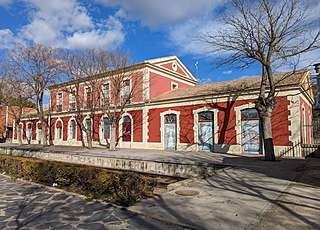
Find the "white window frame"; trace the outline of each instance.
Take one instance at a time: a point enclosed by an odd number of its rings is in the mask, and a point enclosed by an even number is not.
[[[126,97],[126,92],[125,88],[126,90],[125,82],[128,81],[129,81],[130,86],[129,89],[129,97],[133,96],[131,95],[132,91],[132,80],[130,78],[126,78],[128,79],[123,80],[123,86],[124,84],[122,91],[122,99],[123,101]],[[132,98],[130,98],[129,103],[129,105],[132,101]]]
[[[26,138],[28,142],[28,134],[30,133],[30,140],[31,142],[32,140],[32,130],[33,132],[32,127],[32,122],[30,121],[26,123]],[[29,131],[28,125],[31,124],[31,132],[30,132]]]
[[[161,113],[160,114],[161,123],[160,130],[161,140],[162,148],[165,149],[165,142],[164,138],[165,130],[165,116],[171,114],[175,114],[177,119],[176,122],[176,129],[177,135],[176,133],[177,143],[176,150],[179,150],[180,146],[180,111],[177,111],[169,109],[170,110],[165,111]]]
[[[75,118],[73,117],[69,119],[68,124],[68,140],[71,141],[76,141],[77,139],[77,123]],[[71,126],[71,122],[74,121],[75,123],[75,138],[72,138],[71,131],[72,131]]]
[[[109,117],[105,115],[100,118],[99,134],[100,140],[102,144],[107,144],[107,143],[104,137],[104,118],[108,118]],[[111,137],[111,123],[110,126],[110,134],[109,134]],[[110,141],[110,139],[107,140]],[[110,122],[110,119],[109,120]]]
[[[195,110],[193,110],[194,120],[194,124],[193,128],[194,132],[194,142],[196,145],[196,151],[200,151],[199,132],[199,113],[204,112],[212,112],[213,114],[213,127],[214,131],[213,140],[213,151],[215,151],[215,146],[218,142],[218,134],[219,130],[218,121],[218,114],[219,110],[217,108],[203,107]]]
[[[92,99],[91,97],[92,102],[91,100],[91,102],[93,107],[93,97],[92,88],[90,86],[86,86],[88,87],[85,87],[85,92],[84,90],[85,94],[84,97],[85,101],[84,102],[86,103],[83,103],[84,109],[88,109],[88,100],[87,95],[90,89]]]
[[[73,111],[76,110],[76,98],[75,93],[76,95],[76,89],[72,89],[71,91],[73,92],[69,93],[69,111]],[[71,109],[71,104],[74,103],[74,109]]]
[[[59,118],[58,118],[55,123],[55,140],[60,141],[64,140],[63,139],[63,123],[61,119]],[[61,128],[58,128],[57,125],[60,120],[61,124]],[[61,137],[59,137],[59,135],[58,130],[61,129]]]
[[[133,142],[134,134],[133,123],[134,125],[134,120],[131,114],[127,112],[126,112],[122,114],[121,119],[119,123],[119,135],[121,135],[122,137],[123,125],[124,117],[126,116],[130,117],[131,121],[131,142],[125,141],[124,143],[131,143]],[[122,138],[121,137],[121,141],[123,144]]]
[[[179,84],[175,82],[172,82],[171,80],[171,90],[176,89],[180,88],[179,87]]]
[[[90,119],[91,121],[91,136],[93,139],[93,133],[94,135],[93,128],[93,124],[94,126],[93,121],[93,120],[94,119],[90,118],[90,116],[86,116],[83,120],[83,123],[86,128],[87,128],[87,125],[86,120]],[[83,131],[83,137],[86,141],[87,136],[86,138],[86,133],[87,132]]]
[[[43,132],[42,128],[40,129],[38,128],[38,124],[41,124],[41,121],[38,121],[36,124],[36,141],[39,143],[43,142],[42,141],[42,134],[43,136],[42,132]],[[40,135],[39,131],[40,132],[41,129],[41,135]]]
[[[63,111],[63,92],[57,92],[56,96],[57,94],[56,103],[56,111],[61,112]],[[58,111],[58,106],[61,106],[61,111]],[[61,98],[58,96],[61,95]]]

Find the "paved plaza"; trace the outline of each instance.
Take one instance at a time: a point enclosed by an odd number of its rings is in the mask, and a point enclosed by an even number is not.
[[[196,163],[206,159],[230,166],[213,176],[201,179],[196,179],[173,190],[140,202],[126,210],[104,203],[96,203],[88,202],[80,196],[75,196],[56,190],[20,181],[15,181],[6,176],[0,176],[0,229],[211,229],[295,229],[320,229],[320,159],[284,158],[274,162],[265,162],[262,156],[250,156],[209,153],[192,153],[157,151],[124,150],[113,152],[103,151],[98,149],[90,150],[78,148],[77,154],[107,155],[111,154],[129,158],[144,157],[155,160],[165,160]]]
[[[83,229],[97,230],[102,229],[183,229],[182,227],[152,219],[148,219],[142,215],[138,215],[126,210],[112,206],[109,204],[97,202],[89,202],[81,197],[68,194],[52,189],[20,181],[15,181],[6,176],[0,175],[0,229],[41,229],[58,229],[62,230]]]

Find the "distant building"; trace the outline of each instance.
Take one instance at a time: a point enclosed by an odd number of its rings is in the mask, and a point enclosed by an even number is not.
[[[136,65],[135,71],[143,74],[143,78],[147,80],[142,86],[148,90],[135,96],[127,107],[117,128],[117,134],[120,139],[119,146],[125,148],[164,149],[171,150],[210,151],[228,153],[263,153],[260,122],[254,102],[258,95],[261,77],[253,77],[196,86],[197,81],[194,77],[175,55],[162,58],[145,61]],[[310,75],[308,70],[304,69],[291,73],[284,73],[275,75],[275,80],[277,87],[277,104],[272,116],[273,137],[276,153],[298,141],[305,143],[312,143],[311,131],[306,124],[310,123],[312,119],[313,94],[310,85]],[[50,132],[54,144],[63,145],[81,145],[80,129],[75,123],[74,101],[71,96],[62,88],[72,84],[72,81],[50,87],[51,103]],[[93,137],[94,145],[98,146],[105,143],[110,136],[110,129],[108,119],[97,106],[97,112],[94,119],[94,130]],[[41,131],[41,125],[36,117],[29,116],[19,124],[24,131],[23,141],[30,137],[33,143],[39,143]],[[80,93],[85,98],[88,91],[82,83]],[[99,80],[108,83],[108,78],[98,75]],[[86,112],[85,102],[80,107]],[[85,117],[83,122],[90,118]],[[16,133],[13,140],[16,141]]]
[[[0,106],[0,142],[2,142],[11,141],[13,137],[13,133],[14,115],[12,114],[17,114],[19,109],[18,107],[14,107],[12,108],[8,106]],[[33,108],[23,108],[22,114],[27,113],[34,110]]]

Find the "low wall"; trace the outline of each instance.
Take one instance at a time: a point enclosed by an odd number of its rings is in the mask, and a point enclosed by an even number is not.
[[[0,147],[0,153],[10,155],[28,157],[65,162],[88,165],[111,169],[128,170],[146,173],[178,177],[186,178],[208,176],[206,175],[211,175],[218,169],[224,167],[222,164],[188,164],[169,162],[145,160],[123,158],[103,156],[95,156],[88,153],[65,152],[49,151],[34,149],[24,149],[17,147]]]

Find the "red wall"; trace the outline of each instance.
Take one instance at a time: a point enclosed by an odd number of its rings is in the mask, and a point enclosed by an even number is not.
[[[163,67],[175,72],[172,67],[172,62],[171,62],[169,63],[168,63],[161,65]],[[176,65],[177,63],[177,68],[176,72],[185,76],[187,75],[183,72],[183,71],[179,66],[177,62]]]
[[[143,115],[142,110],[138,110],[140,111],[130,111],[129,113],[131,114],[133,121],[133,141],[136,142],[142,142],[143,140],[142,134],[143,132]]]
[[[168,78],[158,74],[151,72],[150,73],[150,98],[152,98],[169,91],[171,90],[171,82],[177,83],[179,88],[191,87],[188,85],[179,81],[171,79]]]
[[[291,123],[288,118],[290,114],[290,110],[288,110],[288,106],[290,105],[290,101],[285,97],[278,97],[276,98],[277,102],[276,107],[274,108],[271,119],[272,125],[273,139],[274,145],[283,146],[288,146],[292,145],[291,141],[289,141],[289,136],[291,135],[291,131],[289,131],[289,126]]]
[[[301,138],[303,139],[302,141],[306,143],[304,144],[311,144],[311,135],[310,137],[311,131],[310,127],[311,123],[310,114],[312,114],[312,109],[308,103],[300,96],[300,114],[301,126],[303,123],[303,115],[302,117],[303,112],[303,108],[304,108],[305,124],[304,124],[305,126],[300,128],[301,132]]]
[[[220,144],[228,144],[232,145],[236,144],[236,114],[234,109],[235,107],[254,102],[254,100],[245,100],[241,101],[232,101],[221,103],[212,103],[190,106],[169,107],[149,110],[149,138],[149,142],[161,142],[161,134],[160,130],[161,126],[161,122],[160,113],[170,110],[180,111],[180,143],[194,143],[194,133],[193,129],[194,123],[194,117],[193,110],[203,107],[218,108],[218,120],[217,122],[219,127],[218,134],[218,140],[214,140]],[[289,102],[286,97],[277,97],[277,105],[274,110],[272,117],[273,136],[275,145],[292,145],[289,141],[289,136],[291,133],[288,128],[290,124],[288,117],[290,113],[288,109]]]

